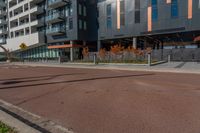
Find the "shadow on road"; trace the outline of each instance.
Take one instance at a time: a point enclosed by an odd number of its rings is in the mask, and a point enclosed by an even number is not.
[[[6,79],[9,81],[3,80],[4,81],[6,82],[3,82],[2,81],[1,79],[0,81],[1,82],[0,84],[3,85],[7,85],[20,83],[27,82],[32,82],[46,80],[50,80],[54,78],[62,76],[76,75],[85,74],[83,73],[76,73],[72,74],[66,74],[54,75],[44,76],[32,77],[28,77],[28,78],[29,79],[29,78],[33,80],[21,80],[19,79],[27,79],[27,78],[23,78],[13,79]],[[36,79],[37,78],[39,79]]]
[[[37,76],[31,77],[27,77],[19,78],[5,79],[0,79],[0,82],[5,81],[12,81],[17,80],[30,79],[40,78],[51,77],[55,77],[69,75],[76,75],[85,74],[83,73],[73,73],[71,74],[64,74],[50,75]]]
[[[125,78],[133,77],[148,76],[156,75],[153,73],[149,73],[151,74],[145,74],[129,75],[116,76],[104,77],[99,77],[91,78],[79,79],[75,80],[63,81],[53,82],[39,83],[24,85],[17,85],[4,87],[0,87],[0,89],[9,89],[16,88],[14,89],[25,87],[39,86],[44,85],[51,85],[55,84],[68,83],[72,83],[81,82],[88,81],[101,80],[110,79]],[[22,80],[21,82],[23,82]],[[24,82],[26,82],[25,80]]]

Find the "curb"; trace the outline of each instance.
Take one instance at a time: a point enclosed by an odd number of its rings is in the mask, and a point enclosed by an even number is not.
[[[35,66],[46,67],[50,67],[67,68],[73,68],[90,69],[94,69],[111,70],[116,70],[133,71],[137,71],[154,72],[170,73],[174,73],[191,74],[200,74],[200,69],[199,71],[195,70],[189,70],[181,69],[183,70],[173,68],[173,69],[162,68],[164,69],[156,68],[149,67],[141,68],[133,68],[135,67],[129,68],[119,66],[107,65],[102,66],[94,65],[91,66],[87,65],[77,65],[61,64],[62,65],[56,64],[47,64],[27,63],[23,64],[17,63],[13,63],[13,65],[28,66],[37,67]]]
[[[20,121],[14,118],[10,115],[9,115],[0,109],[0,121],[1,121],[15,130],[20,133],[42,133],[38,131],[33,128],[28,126]]]
[[[47,119],[41,117],[25,110],[21,108],[11,104],[5,101],[0,99],[0,121],[1,121],[9,126],[14,128],[15,129],[20,133],[74,133],[73,131],[65,128]]]

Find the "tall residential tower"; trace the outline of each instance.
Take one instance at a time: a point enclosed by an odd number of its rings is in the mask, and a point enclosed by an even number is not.
[[[8,0],[7,6],[8,20],[8,32],[2,32],[4,33],[8,33],[8,38],[5,47],[10,51],[14,53],[23,58],[32,59],[45,59],[49,58],[52,59],[57,58],[60,56],[65,56],[68,60],[72,60],[80,57],[79,54],[81,53],[80,49],[84,46],[88,45],[96,49],[97,31],[97,2],[94,0],[30,0]],[[21,44],[28,46],[26,49],[20,49]]]

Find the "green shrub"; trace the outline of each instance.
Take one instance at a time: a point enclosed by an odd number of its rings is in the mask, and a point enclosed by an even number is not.
[[[0,133],[16,133],[18,132],[14,131],[15,130],[10,127],[6,125],[0,121]]]

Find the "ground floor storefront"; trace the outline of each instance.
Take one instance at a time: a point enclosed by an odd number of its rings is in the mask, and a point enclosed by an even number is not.
[[[155,34],[150,34],[138,36],[132,36],[124,37],[118,38],[120,37],[113,38],[109,38],[101,40],[101,38],[98,42],[98,47],[101,48],[105,48],[106,50],[110,50],[112,46],[119,45],[124,46],[122,47],[126,48],[130,46],[136,49],[138,49],[145,50],[145,49],[150,47],[152,49],[169,49],[188,48],[200,48],[200,41],[199,42],[197,37],[200,36],[200,35],[200,31],[192,31],[190,32],[185,32],[169,33],[161,34],[163,33]],[[200,40],[200,37],[199,37],[199,39]]]
[[[12,53],[12,57],[17,59],[20,60],[25,60],[29,61],[27,60],[33,61],[49,59],[57,59],[59,56],[59,52],[58,50],[48,49],[46,43],[45,45],[37,46],[38,47],[28,48],[23,50],[19,50]]]
[[[81,60],[85,58],[90,60],[94,60],[94,55],[97,55],[101,59],[105,57],[107,61],[108,60],[115,60],[115,55],[117,60],[134,60],[135,57],[142,56],[138,59],[144,59],[148,57],[145,55],[151,52],[152,58],[160,60],[167,59],[170,54],[173,60],[178,61],[200,61],[199,57],[200,42],[195,40],[196,37],[200,35],[200,31],[194,31],[192,32],[186,32],[163,34],[143,35],[136,37],[113,38],[111,39],[99,40],[95,42],[79,41],[69,41],[49,44],[45,44],[35,45],[31,46],[26,49],[16,50],[18,51],[13,52],[12,57],[19,60],[32,61],[62,61],[64,62]],[[84,48],[88,48],[85,54],[84,53]]]
[[[82,53],[82,47],[78,47],[72,46],[65,44],[67,45],[53,45],[43,44],[43,45],[32,47],[26,49],[18,50],[12,53],[12,58],[15,58],[16,60],[31,61],[58,61],[61,59],[64,61],[78,60],[81,59]]]
[[[133,37],[128,37],[114,38],[99,40],[98,43],[99,51],[101,51],[101,56],[102,52],[107,53],[103,55],[103,57],[107,58],[105,59],[110,61],[118,59],[118,60],[122,60],[122,62],[126,62],[128,60],[136,60],[133,58],[137,58],[140,57],[139,59],[147,60],[147,54],[151,54],[152,55],[152,59],[159,61],[160,60],[167,60],[170,55],[171,60],[176,61],[200,61],[200,42],[196,39],[200,35],[200,31],[193,31],[191,32],[184,32],[156,34],[152,34],[144,35]]]

